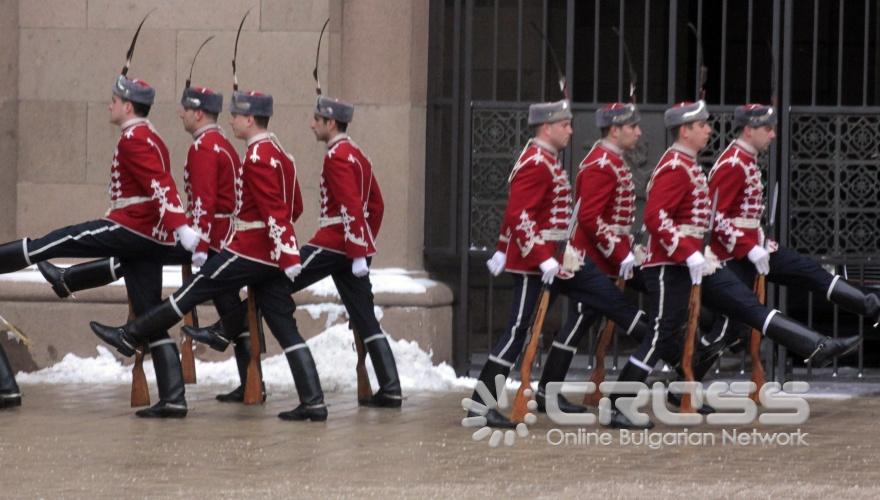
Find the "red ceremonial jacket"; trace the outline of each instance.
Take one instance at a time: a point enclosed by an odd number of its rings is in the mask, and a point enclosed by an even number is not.
[[[567,174],[558,159],[556,149],[537,139],[531,139],[514,166],[509,178],[509,195],[498,243],[496,249],[506,253],[506,272],[538,274],[540,263],[556,255],[556,242],[564,241],[572,209],[570,204],[571,187]]]
[[[708,229],[711,209],[706,177],[695,158],[696,153],[675,142],[664,154],[655,168],[647,187],[647,198],[644,216],[644,223],[649,235],[646,260],[642,267],[647,267],[665,264],[684,264],[687,257],[698,251],[702,252],[702,237]]]
[[[328,142],[328,151],[324,158],[320,182],[321,204],[319,222],[320,227],[308,244],[334,252],[345,254],[349,258],[366,257],[376,253],[375,240],[380,228],[384,211],[384,204],[379,186],[369,159],[356,144],[345,134],[339,134]]]
[[[264,132],[249,139],[240,180],[242,188],[236,193],[239,197],[232,239],[227,246],[227,250],[249,260],[284,269],[300,263],[299,251],[293,224],[302,213],[303,206],[293,158],[284,151],[273,134]]]
[[[756,160],[756,150],[747,144],[737,140],[730,144],[718,159],[709,174],[709,189],[711,197],[718,196],[718,201],[712,238],[710,244],[711,248],[721,261],[744,258],[753,247],[763,242],[763,234],[760,223],[764,208],[763,196],[764,188]]]
[[[111,166],[111,177],[109,185],[110,206],[104,218],[158,243],[165,245],[175,245],[174,229],[188,223],[171,171],[171,164],[168,150],[164,142],[146,118],[137,118],[122,124],[122,132],[116,148]]]
[[[209,248],[218,252],[223,249],[232,231],[232,218],[236,208],[236,191],[241,173],[241,162],[235,150],[219,126],[212,124],[196,131],[193,135],[195,139],[189,149],[184,170],[184,184],[188,199],[187,210],[190,226],[200,234],[201,240],[195,252],[207,252]]]
[[[603,141],[598,141],[581,163],[575,185],[575,198],[580,200],[577,229],[572,240],[572,245],[582,257],[587,256],[603,273],[614,276],[619,274],[620,264],[630,252],[633,240],[631,229],[635,213],[635,189],[632,175],[629,166],[625,164],[620,149]]]

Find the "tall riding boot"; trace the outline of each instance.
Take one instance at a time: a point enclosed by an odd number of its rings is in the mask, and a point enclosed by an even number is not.
[[[249,333],[246,332],[239,335],[234,342],[234,354],[241,384],[235,389],[229,393],[216,395],[216,399],[221,402],[244,402],[244,388],[246,384],[247,376],[247,369],[250,359],[250,340]],[[266,398],[266,393],[265,384],[263,384],[262,391],[262,398],[265,403]]]
[[[92,321],[89,326],[100,339],[114,347],[122,354],[129,357],[135,354],[135,346],[146,343],[154,333],[164,331],[180,321],[181,317],[176,311],[170,300],[166,300],[135,319],[120,327],[111,327]]]
[[[506,380],[511,368],[488,359],[484,365],[478,378],[479,381],[483,383],[497,402],[498,397],[495,382],[496,375],[503,375]],[[489,427],[513,428],[516,426],[510,420],[499,412],[496,408],[491,408],[485,416]],[[474,402],[485,403],[475,390],[471,398]],[[477,415],[472,412],[468,412],[469,417]]]
[[[822,335],[787,317],[777,312],[772,317],[764,333],[768,337],[784,346],[803,358],[806,362],[811,361],[814,367],[823,367],[831,363],[834,357],[842,356],[857,348],[861,340],[859,336],[854,336],[833,338]]]
[[[325,421],[328,414],[316,366],[308,347],[304,347],[285,353],[292,372],[300,403],[296,408],[290,411],[280,413],[278,417],[284,420],[302,421],[300,420]]]
[[[855,312],[868,318],[875,327],[880,323],[880,297],[873,293],[866,293],[845,281],[841,278],[836,280],[832,286],[829,296],[830,301],[850,311]]]
[[[67,268],[58,267],[47,261],[42,261],[36,264],[39,270],[59,298],[65,298],[78,291],[104,286],[113,282],[122,277],[122,269],[116,270],[117,263],[115,258],[111,258],[98,260],[74,265]]]
[[[185,387],[182,375],[179,352],[175,343],[172,339],[165,338],[150,345],[150,350],[156,375],[157,384],[159,395],[159,402],[154,406],[135,412],[136,416],[144,418],[184,418],[187,414],[187,407],[185,397]]]
[[[205,344],[217,351],[223,352],[234,339],[238,338],[240,334],[248,331],[247,322],[247,308],[237,307],[225,315],[219,320],[213,324],[206,327],[197,328],[186,326],[182,327],[182,331],[197,341]]]
[[[365,344],[370,356],[379,385],[378,391],[368,399],[359,401],[359,405],[374,407],[380,407],[399,408],[402,403],[401,387],[395,360],[389,343],[384,333],[379,333],[371,339],[366,339]]]
[[[26,255],[27,249],[27,239],[16,240],[0,245],[0,274],[9,273],[20,270],[30,265],[29,259]]]
[[[10,408],[14,407],[21,406],[21,394],[14,378],[14,373],[3,348],[0,345],[0,409]]]
[[[564,381],[575,353],[566,349],[560,348],[554,345],[550,350],[546,359],[536,395],[536,401],[538,405],[538,412],[546,412],[545,389],[547,384],[551,382],[562,382]],[[581,405],[572,403],[565,398],[560,392],[557,397],[560,410],[565,413],[585,413],[587,408]]]
[[[651,429],[655,425],[649,420],[645,425],[639,425],[632,422],[629,418],[616,408],[615,403],[619,396],[611,396],[612,410],[611,419],[608,425],[613,428],[624,429]],[[617,381],[621,382],[628,381],[635,381],[644,383],[647,379],[649,373],[630,361],[628,361],[621,370],[619,375]]]

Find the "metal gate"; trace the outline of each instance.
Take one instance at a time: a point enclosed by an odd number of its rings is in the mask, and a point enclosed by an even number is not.
[[[877,106],[880,77],[876,64],[880,39],[877,2],[832,0],[713,1],[693,0],[435,0],[431,2],[426,197],[426,268],[438,277],[453,284],[457,294],[453,349],[456,370],[463,374],[489,346],[506,321],[510,280],[490,278],[483,264],[494,249],[507,194],[506,178],[515,158],[529,136],[525,113],[530,102],[560,98],[552,58],[539,33],[543,31],[557,54],[572,91],[575,134],[562,159],[570,173],[599,135],[593,124],[593,111],[603,103],[625,99],[630,62],[637,75],[637,100],[643,115],[641,144],[629,157],[641,196],[651,169],[669,142],[661,114],[671,103],[695,97],[698,87],[697,62],[701,57],[709,70],[707,97],[716,134],[699,159],[707,168],[732,138],[732,109],[742,102],[769,102],[776,94],[781,115],[777,142],[761,160],[768,185],[780,184],[779,240],[867,286],[880,286],[876,256],[880,254],[880,115]],[[864,321],[794,290],[778,289],[768,294],[777,307],[831,334],[865,330]],[[793,366],[783,350],[766,352],[778,380]],[[866,362],[864,344],[855,363],[854,375],[861,376]],[[702,39],[702,50],[687,24],[692,24]],[[624,40],[633,59],[627,62]]]

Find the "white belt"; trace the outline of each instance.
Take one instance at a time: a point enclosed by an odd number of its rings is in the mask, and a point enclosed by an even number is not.
[[[319,217],[319,226],[322,228],[334,225],[343,223],[343,220],[342,216],[336,216],[332,217]]]
[[[632,227],[631,225],[607,225],[608,230],[617,235],[628,235],[631,233]]]
[[[227,213],[215,213],[214,216],[215,219],[228,219],[233,217],[233,214]]]
[[[684,224],[680,224],[678,227],[679,231],[686,236],[693,237],[702,238],[705,233],[706,228],[700,226]]]
[[[267,226],[263,221],[249,221],[235,220],[234,227],[236,231],[245,231],[264,228]]]
[[[560,229],[547,229],[539,231],[543,240],[548,241],[563,241],[567,239],[567,231]]]
[[[756,229],[760,227],[760,219],[754,219],[741,217],[737,217],[732,219],[733,225],[739,228],[750,229]]]
[[[129,197],[125,198],[119,198],[110,201],[110,209],[115,210],[127,207],[133,205],[148,202],[153,199],[150,197]]]

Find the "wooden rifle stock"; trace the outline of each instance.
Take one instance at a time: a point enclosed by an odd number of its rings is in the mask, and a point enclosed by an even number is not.
[[[761,388],[765,382],[765,373],[760,354],[760,349],[762,338],[762,333],[757,329],[752,329],[750,339],[750,344],[749,349],[752,366],[751,373],[751,380],[756,384],[757,390],[749,396],[755,403],[759,403],[759,395]],[[766,302],[766,275],[757,274],[755,281],[754,291],[759,301],[763,306]]]
[[[262,380],[260,366],[261,344],[259,319],[255,299],[255,292],[252,287],[248,287],[248,295],[247,299],[248,311],[248,325],[250,336],[250,357],[247,372],[247,376],[244,395],[244,404],[249,405],[260,404],[263,402],[262,393]]]
[[[603,394],[597,388],[605,379],[605,357],[614,333],[615,325],[611,320],[606,318],[606,323],[598,339],[595,354],[595,366],[590,381],[596,385],[597,389],[594,392],[585,394],[583,401],[583,405],[594,406],[598,406]],[[616,279],[616,285],[622,292],[625,287],[625,281],[623,277]]]
[[[182,337],[181,350],[181,366],[184,383],[189,384],[197,384],[195,362],[193,348],[193,339],[188,335],[181,333]],[[198,320],[196,310],[194,307],[191,311],[184,316],[184,323],[188,326],[198,328]],[[190,282],[192,277],[192,268],[190,264],[184,264],[181,269],[183,282],[185,284]]]
[[[549,307],[550,289],[549,285],[544,285],[541,290],[538,300],[538,306],[530,332],[530,339],[521,366],[521,383],[516,394],[513,404],[510,420],[515,423],[520,423],[524,421],[524,417],[528,410],[527,405],[528,399],[525,394],[526,389],[529,389],[531,385],[531,371],[534,360],[536,356],[542,328],[546,313]]]
[[[143,367],[144,358],[147,347],[142,345],[136,351],[134,364],[132,370],[132,380],[130,400],[131,407],[150,406],[150,398],[149,391]],[[131,303],[129,301],[129,308],[128,321],[132,321],[135,317]]]
[[[692,286],[689,299],[687,328],[685,337],[681,364],[685,382],[694,382],[693,366],[692,365],[696,339],[696,331],[698,326],[701,303],[701,287],[698,283]],[[696,411],[689,391],[682,396],[680,410],[683,413],[693,413]]]
[[[357,397],[359,402],[368,401],[372,396],[372,390],[368,374],[365,363],[366,359],[366,350],[362,339],[356,330],[353,323],[350,321],[349,326],[353,332],[355,345],[357,353],[357,362],[356,366],[357,382]]]

